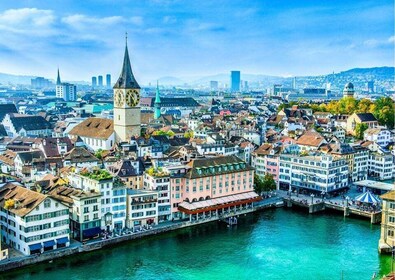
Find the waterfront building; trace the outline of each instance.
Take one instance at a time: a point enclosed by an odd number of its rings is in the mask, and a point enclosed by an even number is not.
[[[68,247],[70,243],[69,234],[69,208],[50,196],[35,192],[16,184],[9,183],[0,188],[0,209],[2,241],[25,255],[29,255],[64,247]]]
[[[318,153],[309,155],[305,152],[298,154],[297,153],[291,154],[284,153],[280,155],[279,185],[280,189],[294,191],[295,189],[298,193],[302,189],[318,193],[326,192],[327,193],[336,191],[348,187],[348,164],[346,160],[337,156],[327,155]]]
[[[84,143],[86,147],[90,150],[96,151],[100,149],[105,150],[110,150],[113,146],[115,142],[114,124],[113,120],[100,118],[88,118],[80,123],[73,127],[68,134],[70,138],[75,140],[79,137]]]
[[[346,129],[347,134],[355,135],[355,129],[357,124],[361,124],[362,123],[366,124],[369,128],[374,128],[378,126],[378,122],[377,120],[372,113],[353,113],[352,115],[347,118]]]
[[[93,76],[92,79],[92,83],[91,81],[92,88],[96,88],[97,86],[97,77]]]
[[[379,178],[379,180],[386,180],[390,179],[394,177],[394,172],[395,168],[394,161],[394,155],[393,155],[388,151],[379,148],[377,151],[371,151],[369,155],[368,173],[370,177],[371,176]]]
[[[252,157],[251,159],[252,165],[255,169],[255,174],[262,178],[267,174],[272,175],[274,180],[278,183],[279,169],[279,159],[281,148],[277,146],[271,144],[265,143],[260,146],[259,148],[252,153]]]
[[[189,217],[190,220],[194,219],[198,219],[206,215],[222,215],[226,211],[239,210],[243,207],[252,206],[253,202],[260,199],[258,195],[253,191],[254,175],[254,169],[236,156],[222,156],[220,157],[204,158],[192,159],[187,165],[187,169],[185,174],[180,181],[182,192],[182,196],[183,202],[178,204],[178,210],[183,213],[183,217]]]
[[[168,171],[160,167],[156,168],[154,167],[149,168],[144,174],[144,184],[143,188],[147,190],[156,191],[158,196],[157,207],[158,205],[158,222],[167,221],[171,219],[171,202],[170,200],[171,196],[170,175]]]
[[[101,230],[101,222],[102,216],[100,211],[101,207],[101,194],[93,190],[86,192],[82,190],[64,186],[60,186],[52,189],[48,194],[52,197],[60,201],[69,207],[70,213],[70,222],[71,238],[75,239],[79,241],[83,241],[99,237]]]
[[[1,234],[2,234],[2,232],[0,229],[0,261],[5,260],[9,258],[9,252],[8,248],[3,241]]]
[[[56,86],[56,97],[64,99],[66,101],[75,101],[77,98],[77,90],[75,85],[74,84],[66,83],[62,83],[60,77],[59,68],[58,70]]]
[[[120,76],[115,84],[113,88],[114,100],[114,115],[113,128],[115,132],[115,138],[117,142],[130,142],[131,137],[135,136],[139,137],[141,133],[141,110],[138,106],[140,101],[140,87],[135,78],[132,71],[127,44],[126,44],[123,64]]]
[[[381,231],[378,249],[380,253],[390,253],[395,246],[395,191],[391,191],[381,196],[382,202],[382,210]]]
[[[240,71],[231,71],[231,86],[230,91],[234,93],[235,92],[240,92],[241,79],[240,76]]]
[[[79,173],[72,173],[68,175],[69,180],[72,187],[78,188],[88,192],[92,190],[101,194],[101,228],[108,230],[121,229],[125,227],[126,217],[126,186],[120,179],[112,176],[108,171],[99,169],[94,169],[91,171],[85,169]]]
[[[154,224],[158,224],[158,194],[156,191],[138,190],[127,189],[127,210],[126,225],[128,228],[132,228],[137,229],[142,226]]]
[[[392,139],[391,134],[389,130],[382,127],[378,127],[374,128],[371,128],[367,129],[364,133],[364,140],[369,141],[376,142],[379,146],[383,147],[387,146],[390,142],[394,142],[394,139]]]

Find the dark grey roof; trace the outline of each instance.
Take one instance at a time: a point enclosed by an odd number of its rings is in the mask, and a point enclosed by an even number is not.
[[[142,173],[143,172],[138,173],[138,169],[137,171],[132,165],[130,160],[121,160],[113,165],[108,167],[108,170],[115,175],[121,177],[127,177],[141,175]],[[141,165],[141,163],[138,164]]]
[[[360,122],[364,122],[377,121],[377,120],[372,113],[359,113],[361,114],[356,114],[359,118],[362,121]]]
[[[123,65],[122,70],[120,76],[115,84],[113,88],[115,89],[119,88],[120,89],[130,89],[128,88],[136,89],[140,89],[140,87],[135,79],[134,75],[133,74],[130,61],[129,56],[127,45],[126,44],[125,51]]]
[[[7,133],[5,129],[4,125],[0,124],[0,137],[3,136],[7,136]]]
[[[14,113],[18,113],[16,106],[13,104],[0,104],[0,120],[1,122],[6,114]]]
[[[160,106],[163,107],[179,107],[177,106],[184,107],[195,107],[199,106],[199,104],[194,98],[190,97],[184,97],[180,98],[161,98]]]
[[[26,131],[37,130],[49,129],[51,128],[51,124],[41,116],[20,116],[16,117],[10,117],[10,119],[16,131],[19,132],[23,127]]]
[[[24,163],[31,162],[34,160],[32,159],[40,159],[38,158],[44,159],[45,157],[43,152],[41,151],[30,151],[26,152],[21,152],[16,155],[19,156]]]

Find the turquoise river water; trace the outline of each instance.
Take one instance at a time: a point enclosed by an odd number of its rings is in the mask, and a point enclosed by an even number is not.
[[[380,275],[389,272],[391,265],[390,256],[380,256],[377,251],[377,245],[380,233],[380,227],[371,225],[369,221],[354,219],[328,213],[316,215],[285,209],[273,209],[243,217],[236,227],[228,228],[223,222],[216,222],[125,243],[98,251],[54,261],[53,263],[40,264],[0,275],[0,279],[58,280],[97,279],[137,279],[141,280],[184,279],[190,280],[203,279],[247,279],[252,280],[267,279],[371,279],[373,273]]]

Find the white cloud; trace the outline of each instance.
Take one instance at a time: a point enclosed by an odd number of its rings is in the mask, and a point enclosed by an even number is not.
[[[130,22],[133,24],[138,25],[143,25],[143,18],[140,16],[134,16],[130,18]]]
[[[374,48],[375,47],[386,46],[391,44],[392,46],[395,42],[395,36],[392,36],[387,39],[369,39],[364,41],[363,44],[365,46]]]
[[[95,17],[90,17],[86,15],[80,14],[75,14],[73,15],[67,16],[62,18],[61,21],[66,24],[74,28],[79,29],[89,28],[101,26],[101,27],[106,26],[110,26],[116,24],[118,24],[124,22],[124,20],[121,16],[101,17],[103,18]]]
[[[10,31],[10,32],[22,34],[32,34],[40,36],[45,36],[53,34],[53,25],[56,20],[56,18],[52,10],[42,10],[35,8],[24,8],[20,9],[11,9],[7,10],[0,14],[0,30]]]

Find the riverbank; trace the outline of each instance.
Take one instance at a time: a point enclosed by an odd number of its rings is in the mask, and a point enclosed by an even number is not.
[[[377,254],[377,242],[380,232],[380,227],[359,219],[345,219],[340,215],[330,212],[314,215],[308,214],[305,209],[283,207],[239,216],[237,226],[228,227],[225,222],[212,222],[168,232],[110,246],[95,251],[77,254],[48,262],[26,267],[0,274],[0,280],[31,280],[54,279],[58,280],[81,279],[94,279],[109,280],[115,279],[142,280],[160,280],[179,279],[188,280],[211,279],[221,280],[236,279],[244,280],[259,279],[320,279],[325,280],[340,279],[351,280],[370,279],[375,272],[378,277],[390,271],[390,257]]]
[[[43,253],[39,255],[26,256],[8,259],[0,262],[0,272],[7,271],[43,262],[47,262],[64,257],[76,254],[98,250],[102,248],[129,241],[176,230],[203,224],[222,220],[232,216],[246,215],[256,211],[259,211],[264,209],[276,207],[276,203],[283,199],[280,197],[273,197],[262,202],[250,209],[246,209],[241,211],[236,214],[231,214],[220,217],[222,218],[217,217],[207,218],[196,221],[192,221],[170,222],[166,224],[160,224],[149,230],[139,232],[106,239],[91,240],[91,241],[84,244],[76,243],[72,246]]]

